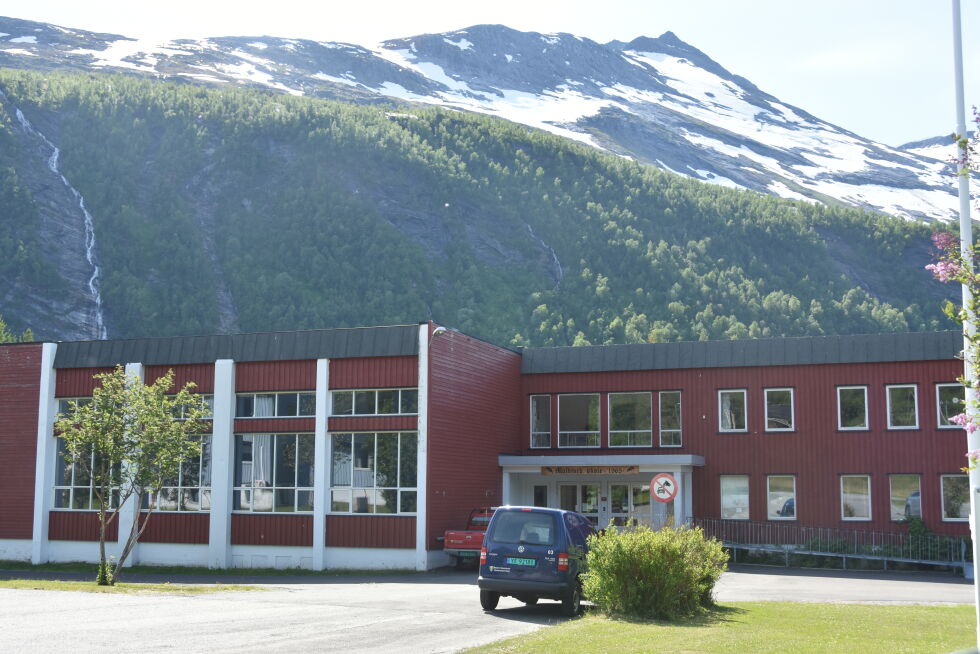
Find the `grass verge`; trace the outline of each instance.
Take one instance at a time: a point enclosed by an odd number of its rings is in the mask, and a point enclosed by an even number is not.
[[[277,569],[273,568],[241,568],[211,569],[203,567],[181,566],[137,566],[125,567],[125,575],[140,574],[167,575],[191,575],[239,577],[244,576],[310,576],[323,577],[338,576],[412,574],[415,570],[397,569],[373,570],[332,570],[318,571],[296,568]],[[35,565],[27,562],[8,560],[0,560],[0,570],[15,571],[22,571],[88,573],[97,574],[98,565],[81,562],[49,563]]]
[[[158,593],[184,595],[193,595],[224,592],[241,591],[261,591],[265,589],[256,586],[227,584],[210,584],[204,585],[157,583],[134,583],[120,582],[113,586],[99,586],[93,581],[34,580],[26,579],[12,579],[10,580],[0,580],[0,588],[5,588],[35,590],[49,590],[120,594],[145,594]]]
[[[633,652],[684,653],[795,653],[862,652],[917,653],[948,652],[973,647],[976,638],[973,606],[906,606],[859,604],[825,604],[782,602],[724,603],[697,618],[674,622],[623,620],[593,614],[529,634],[466,650],[466,654],[516,653],[579,654],[614,652],[621,654]]]

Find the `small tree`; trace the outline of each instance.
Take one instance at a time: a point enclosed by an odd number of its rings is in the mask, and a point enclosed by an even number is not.
[[[33,335],[30,329],[26,330],[19,336],[11,332],[7,324],[4,320],[2,316],[0,316],[0,343],[8,343],[29,342],[33,342]]]
[[[113,372],[96,375],[101,385],[94,390],[91,402],[80,402],[73,405],[67,415],[59,415],[54,428],[65,443],[65,456],[90,477],[98,507],[99,525],[99,571],[97,580],[100,585],[112,585],[119,578],[123,566],[146,527],[153,509],[151,502],[141,515],[138,508],[147,496],[158,492],[167,479],[178,476],[181,462],[200,453],[200,442],[193,437],[207,428],[201,423],[210,413],[203,396],[192,393],[193,383],[188,383],[176,394],[168,394],[173,385],[173,370],[149,386],[134,376],[128,376],[120,365]],[[137,514],[118,559],[113,566],[107,559],[105,544],[107,527],[118,518],[120,509],[128,501],[137,502]]]

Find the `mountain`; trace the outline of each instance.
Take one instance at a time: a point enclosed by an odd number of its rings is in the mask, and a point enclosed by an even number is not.
[[[944,221],[956,218],[957,202],[948,164],[913,149],[886,147],[830,124],[771,96],[668,31],[659,37],[601,44],[575,35],[521,32],[499,25],[479,25],[460,31],[388,40],[376,47],[273,37],[224,37],[156,43],[0,17],[0,66],[49,70],[112,71],[212,85],[242,85],[298,95],[367,103],[424,103],[501,117],[582,142],[611,153],[720,186],[749,189],[785,198],[857,207],[904,217]]]
[[[342,102],[226,85],[216,89],[125,74],[7,70],[0,70],[0,310],[15,331],[31,326],[41,338],[129,337],[405,323],[433,319],[498,343],[548,345],[920,330],[944,325],[938,305],[956,290],[933,281],[923,268],[930,259],[929,225],[837,205],[827,206],[697,182],[568,139],[491,116],[426,105],[399,106]]]

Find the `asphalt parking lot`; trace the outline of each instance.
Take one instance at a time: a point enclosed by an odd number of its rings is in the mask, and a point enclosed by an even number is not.
[[[543,602],[530,608],[510,598],[502,598],[498,611],[486,614],[480,609],[474,573],[446,569],[420,574],[336,577],[181,578],[188,582],[259,583],[263,590],[187,596],[153,594],[133,595],[0,589],[0,651],[7,653],[67,651],[78,652],[131,651],[152,652],[237,652],[271,648],[281,652],[450,652],[534,630],[561,621],[557,602]],[[973,603],[973,584],[948,574],[859,573],[791,570],[740,566],[725,574],[716,588],[718,601],[786,600],[827,602],[930,603]],[[0,573],[3,578],[25,577],[25,573]],[[130,577],[129,581],[158,579]]]

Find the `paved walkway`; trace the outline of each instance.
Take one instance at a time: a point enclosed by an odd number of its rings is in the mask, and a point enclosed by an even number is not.
[[[217,593],[197,596],[100,594],[0,589],[0,653],[68,651],[76,652],[125,651],[239,652],[273,648],[283,652],[449,652],[532,631],[561,621],[557,602],[544,602],[530,608],[510,598],[502,598],[498,612],[486,613],[480,609],[474,573],[446,569],[420,574],[390,575],[327,576],[130,575],[128,581],[168,581],[188,583],[257,583],[263,591]],[[807,571],[739,566],[724,575],[716,589],[719,601],[776,600],[911,603],[972,603],[973,585],[952,575]],[[0,578],[25,578],[25,572],[0,572]],[[75,574],[47,573],[36,577],[78,578]]]

